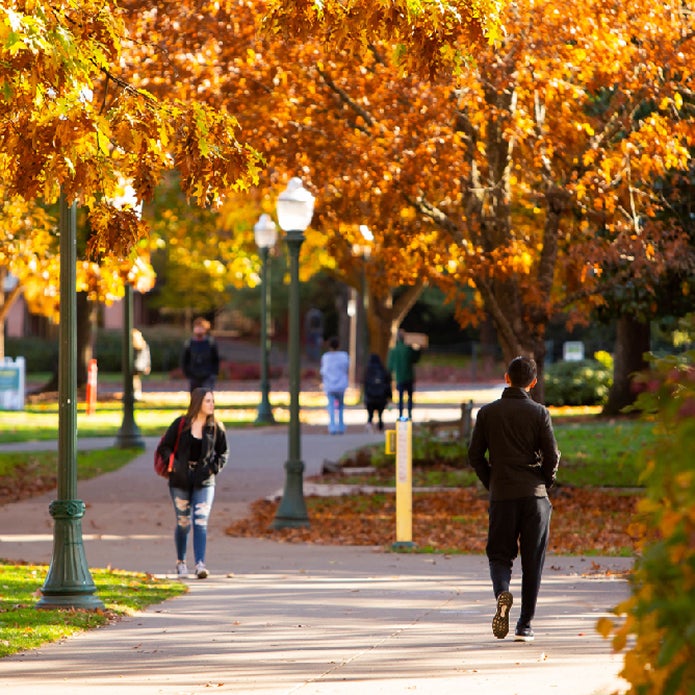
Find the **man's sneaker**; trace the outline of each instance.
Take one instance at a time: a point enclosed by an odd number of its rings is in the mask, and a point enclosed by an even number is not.
[[[532,642],[535,636],[533,630],[529,627],[525,627],[521,628],[517,627],[515,631],[515,641],[524,642]]]
[[[176,566],[177,575],[181,577],[189,575],[188,574],[188,570],[187,566],[185,562],[179,561]]]
[[[203,562],[198,562],[195,568],[195,572],[198,579],[203,579],[208,577],[208,571],[205,566]]]
[[[511,593],[507,591],[502,591],[497,598],[497,606],[495,615],[492,621],[492,627],[493,635],[499,639],[504,639],[507,635],[509,631],[509,612],[513,602],[513,597]]]

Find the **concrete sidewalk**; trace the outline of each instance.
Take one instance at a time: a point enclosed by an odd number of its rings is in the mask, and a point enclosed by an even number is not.
[[[9,693],[191,694],[212,692],[321,695],[423,693],[452,694],[471,693],[592,695],[620,690],[621,659],[610,654],[610,645],[595,632],[595,621],[628,594],[627,584],[611,573],[631,566],[628,559],[548,557],[536,622],[536,642],[529,644],[494,639],[489,628],[494,607],[485,558],[478,556],[405,555],[386,552],[382,548],[321,546],[232,538],[223,533],[226,524],[244,515],[249,502],[282,489],[288,438],[284,427],[229,432],[231,461],[219,478],[208,543],[208,564],[212,574],[206,581],[191,579],[189,593],[113,625],[0,661],[0,688]],[[90,567],[110,567],[164,574],[173,572],[173,516],[165,482],[155,476],[152,469],[153,439],[147,439],[148,450],[123,469],[80,484],[78,494],[88,506],[83,522],[85,551]],[[0,508],[0,558],[50,563],[52,535],[48,506],[53,494]],[[318,472],[324,459],[337,460],[344,451],[378,439],[378,435],[356,432],[340,436],[303,434],[302,453],[307,476]],[[512,592],[519,597],[519,570],[516,566]]]

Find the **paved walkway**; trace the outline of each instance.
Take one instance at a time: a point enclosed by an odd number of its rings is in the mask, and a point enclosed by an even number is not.
[[[212,573],[208,580],[189,580],[190,592],[116,624],[0,661],[0,687],[4,693],[140,695],[223,692],[267,695],[430,694],[576,695],[607,694],[620,689],[621,660],[610,653],[610,645],[595,632],[596,619],[627,595],[627,584],[610,573],[630,566],[626,559],[548,557],[536,623],[536,642],[528,644],[493,639],[489,626],[494,606],[484,557],[477,556],[401,555],[370,547],[337,547],[232,538],[223,533],[227,524],[245,513],[249,502],[282,489],[287,448],[285,427],[230,432],[231,462],[220,476],[209,536],[208,564]],[[147,439],[147,450],[123,469],[80,484],[78,496],[88,504],[82,526],[88,565],[164,574],[173,572],[173,517],[165,483],[152,472],[153,439]],[[50,563],[52,535],[48,504],[54,495],[0,507],[0,558]],[[307,475],[319,472],[324,459],[337,460],[343,452],[379,438],[359,428],[345,435],[302,434],[302,453]],[[101,446],[109,442],[86,440],[80,446]],[[518,595],[518,566],[512,590]]]

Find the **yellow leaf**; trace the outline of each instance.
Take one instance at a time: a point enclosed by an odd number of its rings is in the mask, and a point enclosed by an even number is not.
[[[614,626],[614,622],[610,619],[606,617],[602,617],[597,621],[596,628],[599,633],[605,638],[609,636],[612,631]]]

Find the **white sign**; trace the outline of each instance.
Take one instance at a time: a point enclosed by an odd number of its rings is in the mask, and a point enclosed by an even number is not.
[[[563,359],[566,361],[579,361],[584,359],[584,344],[580,341],[566,341],[563,346]]]
[[[0,410],[24,410],[25,384],[25,357],[17,357],[15,361],[10,358],[5,358],[4,362],[0,362]]]

